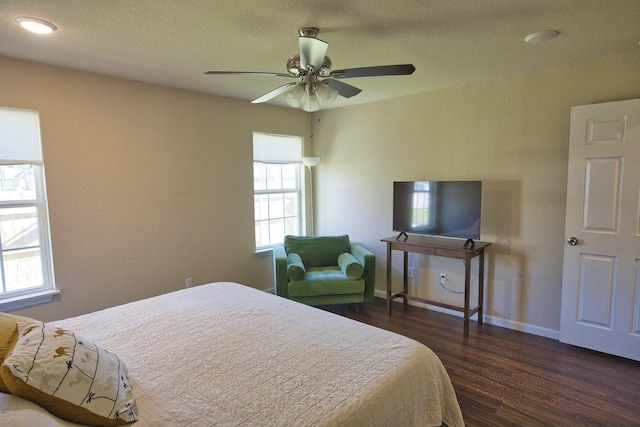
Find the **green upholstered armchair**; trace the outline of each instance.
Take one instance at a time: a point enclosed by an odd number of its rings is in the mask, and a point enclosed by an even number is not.
[[[280,296],[310,305],[344,304],[370,302],[374,300],[375,278],[375,255],[357,243],[350,242],[348,235],[341,236],[286,236],[284,244],[273,247],[275,293]]]

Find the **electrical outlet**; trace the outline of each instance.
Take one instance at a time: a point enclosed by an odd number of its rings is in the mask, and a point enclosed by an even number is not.
[[[193,284],[192,278],[186,278],[185,283],[186,284],[186,288],[191,288]]]
[[[409,267],[408,266],[407,273],[408,278],[413,278],[413,267]]]
[[[446,273],[442,273],[441,271],[440,276],[440,284],[444,285],[445,284],[447,279],[446,278]]]

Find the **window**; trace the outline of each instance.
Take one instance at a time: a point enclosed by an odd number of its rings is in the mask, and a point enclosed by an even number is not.
[[[39,117],[37,111],[0,108],[0,190],[0,303],[3,309],[12,309],[49,300],[55,292],[50,244],[43,159],[41,152]]]
[[[284,243],[284,235],[300,235],[302,228],[301,202],[302,198],[301,179],[302,137],[254,133],[253,142],[254,210],[256,251],[269,248],[275,244]]]

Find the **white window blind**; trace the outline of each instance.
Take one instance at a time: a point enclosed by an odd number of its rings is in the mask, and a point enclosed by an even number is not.
[[[41,162],[42,158],[40,142],[40,137],[39,116],[37,111],[13,109],[3,108],[3,112],[0,115],[0,159],[7,161],[15,161],[23,163]]]
[[[287,163],[300,162],[302,157],[302,146],[300,137],[281,135],[272,135],[260,133],[254,133],[253,150],[253,154],[254,162],[273,163]]]

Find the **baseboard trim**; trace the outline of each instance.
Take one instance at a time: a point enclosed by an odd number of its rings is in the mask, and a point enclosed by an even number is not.
[[[483,321],[488,324],[505,328],[519,331],[556,340],[559,340],[560,335],[559,331],[511,320],[488,315],[483,315]],[[463,317],[463,313],[458,311],[452,310],[445,308],[413,301],[409,301],[409,305],[428,309],[434,311],[439,312],[458,317]],[[375,292],[375,296],[379,298],[386,299],[386,292],[377,290]],[[402,302],[402,298],[398,298],[394,301]],[[477,318],[477,314],[470,318],[472,319]]]

